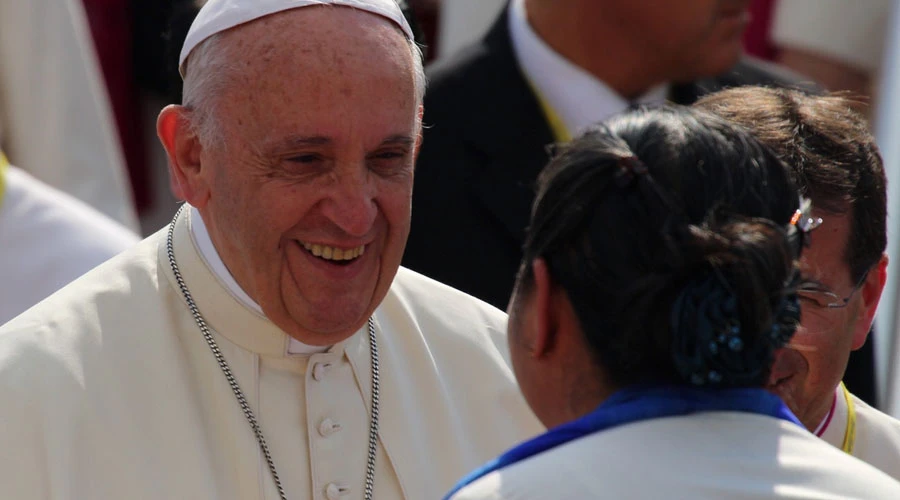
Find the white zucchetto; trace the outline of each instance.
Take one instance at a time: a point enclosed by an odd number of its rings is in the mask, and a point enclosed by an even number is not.
[[[179,61],[179,72],[184,76],[183,67],[185,61],[193,49],[203,41],[213,35],[251,21],[286,10],[312,6],[324,5],[343,6],[365,11],[381,16],[395,23],[411,41],[414,37],[412,31],[396,0],[209,0],[201,9],[190,27],[181,51]]]

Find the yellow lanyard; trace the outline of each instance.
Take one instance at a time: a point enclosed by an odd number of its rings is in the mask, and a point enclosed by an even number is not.
[[[2,206],[2,202],[4,197],[5,191],[5,181],[7,168],[9,164],[8,161],[2,151],[0,151],[0,206]]]
[[[559,116],[533,84],[529,80],[529,84],[540,106],[550,128],[556,142],[562,143],[569,142],[572,138],[567,128]]]
[[[840,386],[847,405],[848,414],[844,437],[841,449],[848,454],[852,455],[854,449],[856,433],[856,416],[855,407],[851,395],[842,382],[841,382]]]

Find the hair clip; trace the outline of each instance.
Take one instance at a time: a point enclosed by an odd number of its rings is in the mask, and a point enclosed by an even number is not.
[[[810,232],[820,226],[823,222],[822,217],[815,217],[811,216],[812,206],[811,200],[801,197],[799,207],[792,216],[789,223],[788,231],[789,237],[797,242],[797,256],[802,248],[809,246],[810,240]]]
[[[634,181],[637,176],[647,174],[649,169],[646,166],[638,157],[633,155],[629,156],[618,158],[619,173],[616,176],[617,185],[621,188],[627,187]]]
[[[801,197],[800,206],[795,212],[790,220],[790,224],[797,227],[801,231],[805,233],[813,230],[823,223],[823,219],[820,217],[812,217],[811,214],[812,207],[811,200]]]

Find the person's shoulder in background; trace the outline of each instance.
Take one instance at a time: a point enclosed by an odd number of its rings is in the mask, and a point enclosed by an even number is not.
[[[0,325],[96,266],[135,244],[141,239],[129,229],[75,198],[39,181],[20,169],[10,166],[6,172],[5,192],[0,207],[0,265],[4,278],[0,293]]]

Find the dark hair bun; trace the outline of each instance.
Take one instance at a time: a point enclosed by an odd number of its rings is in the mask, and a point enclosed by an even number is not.
[[[686,261],[695,263],[688,266],[690,278],[677,294],[671,309],[671,337],[673,362],[678,373],[685,382],[696,386],[741,387],[763,385],[768,378],[774,351],[788,342],[799,322],[799,302],[793,290],[798,274],[792,265],[793,251],[785,230],[767,221],[738,221],[718,225],[712,220],[699,227],[690,226],[685,251]]]
[[[796,325],[796,299],[786,287],[796,276],[797,238],[788,239],[788,227],[799,206],[799,196],[783,163],[744,130],[714,116],[688,108],[667,106],[630,112],[614,117],[564,146],[539,176],[539,187],[523,251],[523,263],[517,286],[526,291],[533,281],[530,264],[536,257],[545,259],[550,276],[567,294],[592,353],[611,385],[704,383],[719,386],[761,386],[766,380],[773,351],[784,344]]]

